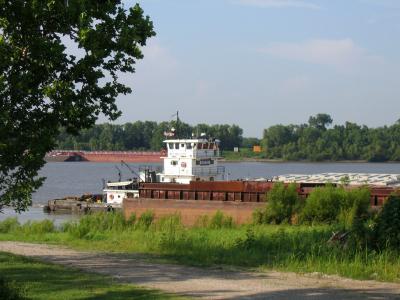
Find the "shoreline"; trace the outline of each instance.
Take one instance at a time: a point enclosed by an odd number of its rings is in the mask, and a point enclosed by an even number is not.
[[[289,160],[277,159],[255,158],[249,158],[229,159],[221,158],[220,161],[222,163],[240,163],[244,162],[265,163],[271,163],[282,164],[286,163],[303,164],[337,164],[341,163],[348,164],[354,163],[359,164],[400,164],[400,161],[391,161],[375,162],[371,162],[364,160],[336,160],[338,161],[328,160],[321,161],[299,160],[295,161]],[[51,160],[45,162],[47,163],[58,163],[62,162],[81,163],[114,163],[122,161],[117,159],[118,160],[86,161],[53,161]],[[161,159],[157,160],[133,160],[135,161],[124,160],[125,162],[130,163],[140,163],[144,164],[149,163],[162,163]]]
[[[302,160],[293,161],[289,160],[277,159],[252,158],[229,159],[226,159],[222,158],[219,162],[226,163],[233,163],[248,162],[271,163],[275,163],[279,164],[286,163],[312,164],[322,164],[333,163],[331,164],[340,163],[348,163],[371,164],[400,164],[400,162],[399,161],[395,161],[373,162],[369,162],[365,160],[339,160],[335,161],[331,160],[318,161]]]

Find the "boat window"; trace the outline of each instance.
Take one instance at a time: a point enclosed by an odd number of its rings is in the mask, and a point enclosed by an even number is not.
[[[188,149],[192,149],[192,144],[188,143],[186,145],[187,150]]]
[[[169,149],[173,149],[173,143],[168,143],[168,147]]]
[[[214,164],[214,160],[210,159],[210,164]]]
[[[182,143],[181,146],[181,148],[184,148],[185,146],[186,145]]]
[[[174,160],[172,160],[171,163],[171,165],[175,166],[175,164],[176,166],[178,162]]]
[[[202,149],[203,144],[201,143],[199,143],[197,147],[198,149]]]
[[[175,149],[179,149],[179,143],[175,143]]]

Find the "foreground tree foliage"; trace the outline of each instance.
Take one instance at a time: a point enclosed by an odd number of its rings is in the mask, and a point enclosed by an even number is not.
[[[25,209],[30,202],[30,194],[42,184],[44,178],[37,178],[38,171],[44,164],[44,155],[55,146],[55,139],[59,134],[59,128],[64,127],[68,133],[76,134],[80,129],[92,127],[100,113],[114,120],[121,114],[114,103],[117,95],[130,93],[132,89],[118,82],[118,75],[122,72],[134,72],[134,61],[142,58],[141,47],[145,45],[148,38],[154,35],[152,22],[144,16],[141,8],[137,5],[127,11],[123,6],[122,1],[91,1],[73,0],[65,1],[43,0],[20,0],[12,1],[0,0],[0,208],[5,205],[11,205],[19,211]],[[76,55],[69,54],[74,47],[79,48]],[[68,48],[64,44],[74,45]]]

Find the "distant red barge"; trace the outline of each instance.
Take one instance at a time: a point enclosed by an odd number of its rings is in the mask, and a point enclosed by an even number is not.
[[[78,161],[103,162],[119,162],[123,161],[133,163],[161,163],[161,158],[159,157],[163,154],[160,152],[138,151],[76,151],[54,150],[46,155],[45,160],[51,162],[60,162],[67,161],[65,162]]]

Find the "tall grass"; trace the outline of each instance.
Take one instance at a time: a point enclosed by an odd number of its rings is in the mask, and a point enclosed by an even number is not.
[[[273,225],[236,225],[220,212],[210,218],[201,218],[193,228],[183,227],[179,213],[156,220],[150,210],[144,215],[126,220],[118,213],[105,213],[88,215],[75,222],[65,224],[62,228],[55,228],[48,225],[34,226],[29,235],[22,225],[16,225],[10,220],[0,222],[3,234],[0,234],[0,238],[59,243],[87,250],[122,252],[137,252],[157,254],[175,261],[188,264],[203,265],[226,264],[254,268],[264,268],[300,272],[319,272],[355,278],[400,281],[400,252],[396,250],[385,250],[379,251],[368,246],[362,247],[345,247],[327,242],[337,227],[330,225],[307,226]],[[4,228],[8,228],[8,233]]]

